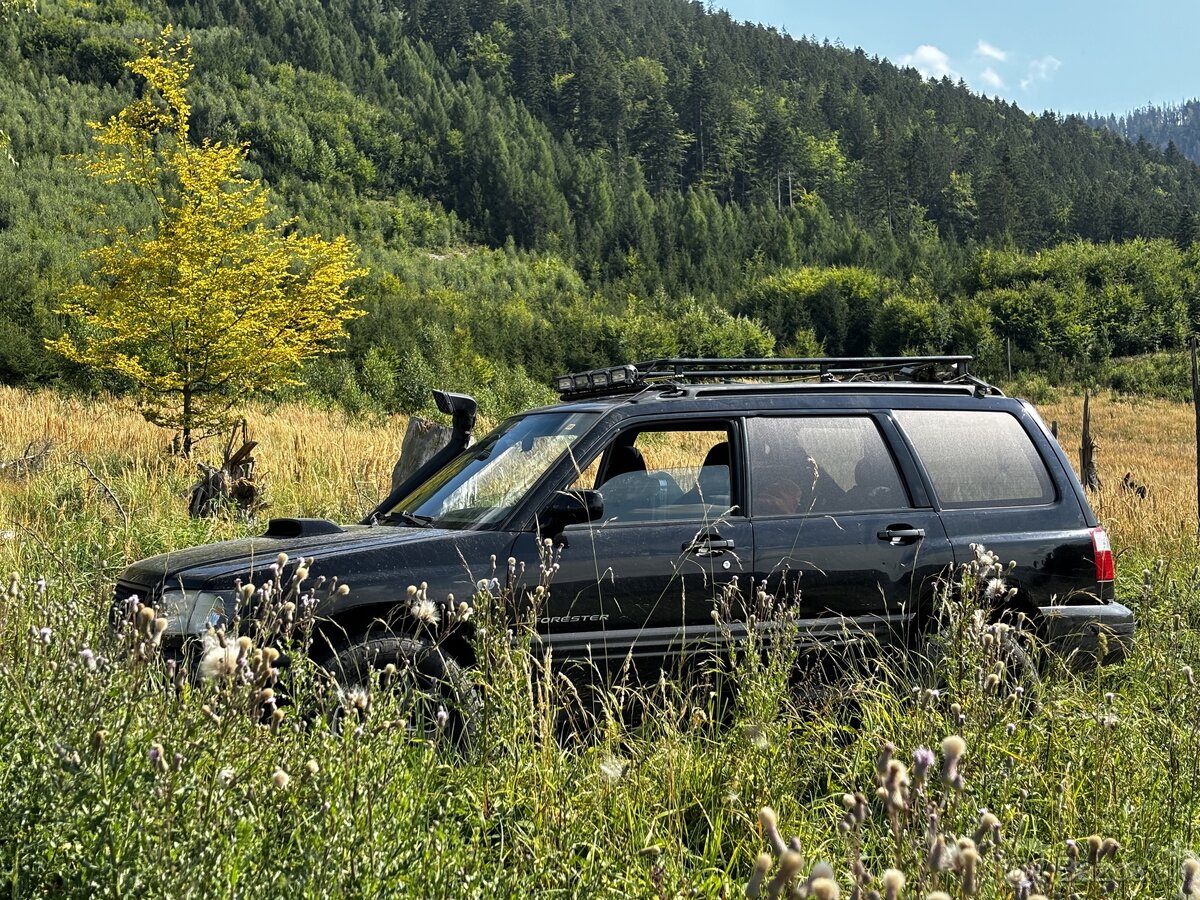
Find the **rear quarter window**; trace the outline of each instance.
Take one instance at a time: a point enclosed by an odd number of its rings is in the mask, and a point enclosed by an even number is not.
[[[940,410],[896,410],[894,416],[906,433],[929,476],[941,505],[951,508],[982,506],[1018,506],[1048,504],[1056,499],[1054,484],[1037,449],[1017,418],[1002,411]]]

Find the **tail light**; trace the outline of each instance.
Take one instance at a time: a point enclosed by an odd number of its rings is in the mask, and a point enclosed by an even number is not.
[[[1091,534],[1096,574],[1096,581],[1101,582],[1112,582],[1115,578],[1115,569],[1113,553],[1109,539],[1103,527],[1091,528]]]

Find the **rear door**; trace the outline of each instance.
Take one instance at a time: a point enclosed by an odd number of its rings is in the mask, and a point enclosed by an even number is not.
[[[774,598],[794,607],[813,629],[827,633],[849,624],[839,617],[853,619],[852,629],[874,633],[885,639],[898,633],[924,592],[953,562],[953,553],[941,522],[918,479],[912,461],[887,415],[865,411],[852,413],[752,417],[746,423],[749,458],[749,509],[754,531],[754,575]]]
[[[1073,592],[1097,590],[1093,547],[1086,517],[1061,458],[1048,448],[1041,424],[1022,409],[897,409],[895,415],[926,473],[959,563],[972,559],[971,543],[983,544],[1004,562],[1017,562],[1009,584],[1022,589],[1033,603],[1040,605],[1066,600]]]

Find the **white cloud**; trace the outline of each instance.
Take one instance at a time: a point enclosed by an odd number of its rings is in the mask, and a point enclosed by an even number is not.
[[[993,59],[1000,62],[1005,62],[1008,55],[1006,51],[1000,49],[981,39],[978,42],[975,52],[977,55]]]
[[[901,57],[899,61],[902,66],[910,66],[916,68],[924,78],[934,78],[938,79],[947,76],[956,81],[959,77],[958,73],[952,68],[949,56],[935,46],[929,45],[919,45],[913,53]]]
[[[980,80],[994,91],[1004,90],[1005,86],[1003,79],[992,67],[987,67],[980,75]]]
[[[1051,55],[1047,55],[1039,59],[1032,61],[1029,65],[1026,76],[1020,82],[1021,90],[1028,90],[1039,82],[1049,80],[1062,65],[1060,60]]]

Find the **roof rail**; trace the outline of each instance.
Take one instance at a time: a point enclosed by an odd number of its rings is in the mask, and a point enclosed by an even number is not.
[[[971,384],[984,393],[995,391],[992,387],[969,373],[968,366],[972,356],[954,356],[838,357],[784,358],[663,358],[560,376],[554,382],[563,398],[619,394],[643,389],[651,383],[686,384],[710,381],[733,382],[740,379],[787,381],[813,379],[826,382],[879,381],[950,384],[959,383]]]

